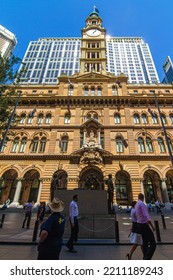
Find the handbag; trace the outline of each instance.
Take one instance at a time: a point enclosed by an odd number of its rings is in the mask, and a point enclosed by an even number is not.
[[[141,234],[133,232],[131,233],[130,242],[133,244],[142,245],[143,243]]]

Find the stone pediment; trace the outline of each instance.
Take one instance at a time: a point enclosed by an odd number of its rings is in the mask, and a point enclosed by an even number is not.
[[[106,81],[111,79],[109,78],[115,77],[114,75],[106,74],[104,74],[96,72],[86,72],[88,73],[80,74],[75,77],[77,81],[82,80],[84,83],[86,79],[86,81],[90,81],[94,80],[95,81],[100,80],[104,80]]]
[[[104,74],[92,71],[93,72],[80,73],[76,73],[71,76],[61,75],[59,78],[58,76],[59,82],[66,82],[68,83],[70,79],[71,84],[72,83],[76,83],[82,81],[82,82],[102,81],[108,81],[114,79],[115,81],[118,77],[111,73],[108,73]]]
[[[87,120],[80,126],[82,127],[86,127],[87,125],[91,125],[89,126],[94,125],[97,127],[103,127],[102,123],[101,125],[100,122],[97,122],[99,121],[93,118],[91,118]]]

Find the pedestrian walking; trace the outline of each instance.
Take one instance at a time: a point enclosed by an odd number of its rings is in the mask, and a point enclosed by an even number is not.
[[[138,232],[141,233],[143,241],[143,259],[145,260],[151,260],[154,253],[156,248],[156,243],[153,231],[155,231],[155,228],[151,221],[147,208],[143,201],[144,201],[144,196],[141,192],[138,196],[138,201],[135,206],[137,221]]]
[[[78,252],[74,249],[74,242],[77,242],[78,238],[79,227],[78,222],[78,218],[79,212],[77,203],[78,199],[78,195],[74,195],[69,207],[69,217],[70,221],[71,231],[70,237],[67,243],[66,242],[66,247],[70,250],[68,251],[74,253]]]
[[[40,237],[38,247],[38,255],[37,259],[40,260],[59,260],[59,256],[62,248],[63,241],[63,237],[65,224],[65,220],[64,216],[60,213],[64,210],[64,203],[58,198],[54,198],[50,204],[49,205],[49,209],[50,207],[52,213],[45,222],[43,222],[41,226]]]
[[[137,223],[137,219],[135,211],[135,206],[137,202],[135,201],[132,202],[131,216],[132,222],[132,226],[130,234],[131,240],[129,241],[133,244],[130,251],[126,256],[128,259],[129,260],[131,260],[133,254],[136,249],[139,245],[141,245],[141,249],[143,252],[143,248],[142,246],[143,242],[142,241],[142,237],[140,233],[138,232]]]
[[[110,174],[109,173],[108,178],[107,182],[106,182],[108,186],[108,191],[107,189],[108,193],[108,213],[110,214],[114,213],[113,204],[114,190],[112,178],[112,174]]]
[[[44,202],[40,202],[40,204],[37,211],[37,219],[41,224],[43,221],[46,209],[46,203]]]
[[[22,226],[23,229],[25,227],[25,223],[26,223],[26,227],[29,228],[30,226],[31,219],[32,213],[33,204],[34,203],[30,202],[26,204],[24,209],[25,213],[25,216]]]

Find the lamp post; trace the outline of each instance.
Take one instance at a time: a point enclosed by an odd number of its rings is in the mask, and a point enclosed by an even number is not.
[[[2,140],[0,142],[0,154],[1,152],[3,147],[8,133],[12,122],[13,121],[17,106],[22,93],[21,91],[20,91],[16,100],[15,105],[9,119],[6,130],[5,129],[5,134],[3,136]]]
[[[167,134],[164,123],[162,117],[160,109],[158,102],[158,100],[156,96],[155,92],[152,93],[154,93],[155,103],[157,107],[159,115],[161,122],[162,127],[164,134],[166,142],[167,148],[169,153],[171,164],[172,168],[173,166],[173,158],[171,150],[169,143],[168,137]]]

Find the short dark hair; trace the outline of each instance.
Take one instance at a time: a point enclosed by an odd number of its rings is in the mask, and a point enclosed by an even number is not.
[[[78,196],[77,194],[76,194],[74,195],[73,196],[73,200],[79,197]]]
[[[138,199],[143,200],[144,198],[144,194],[140,193],[139,192]]]

